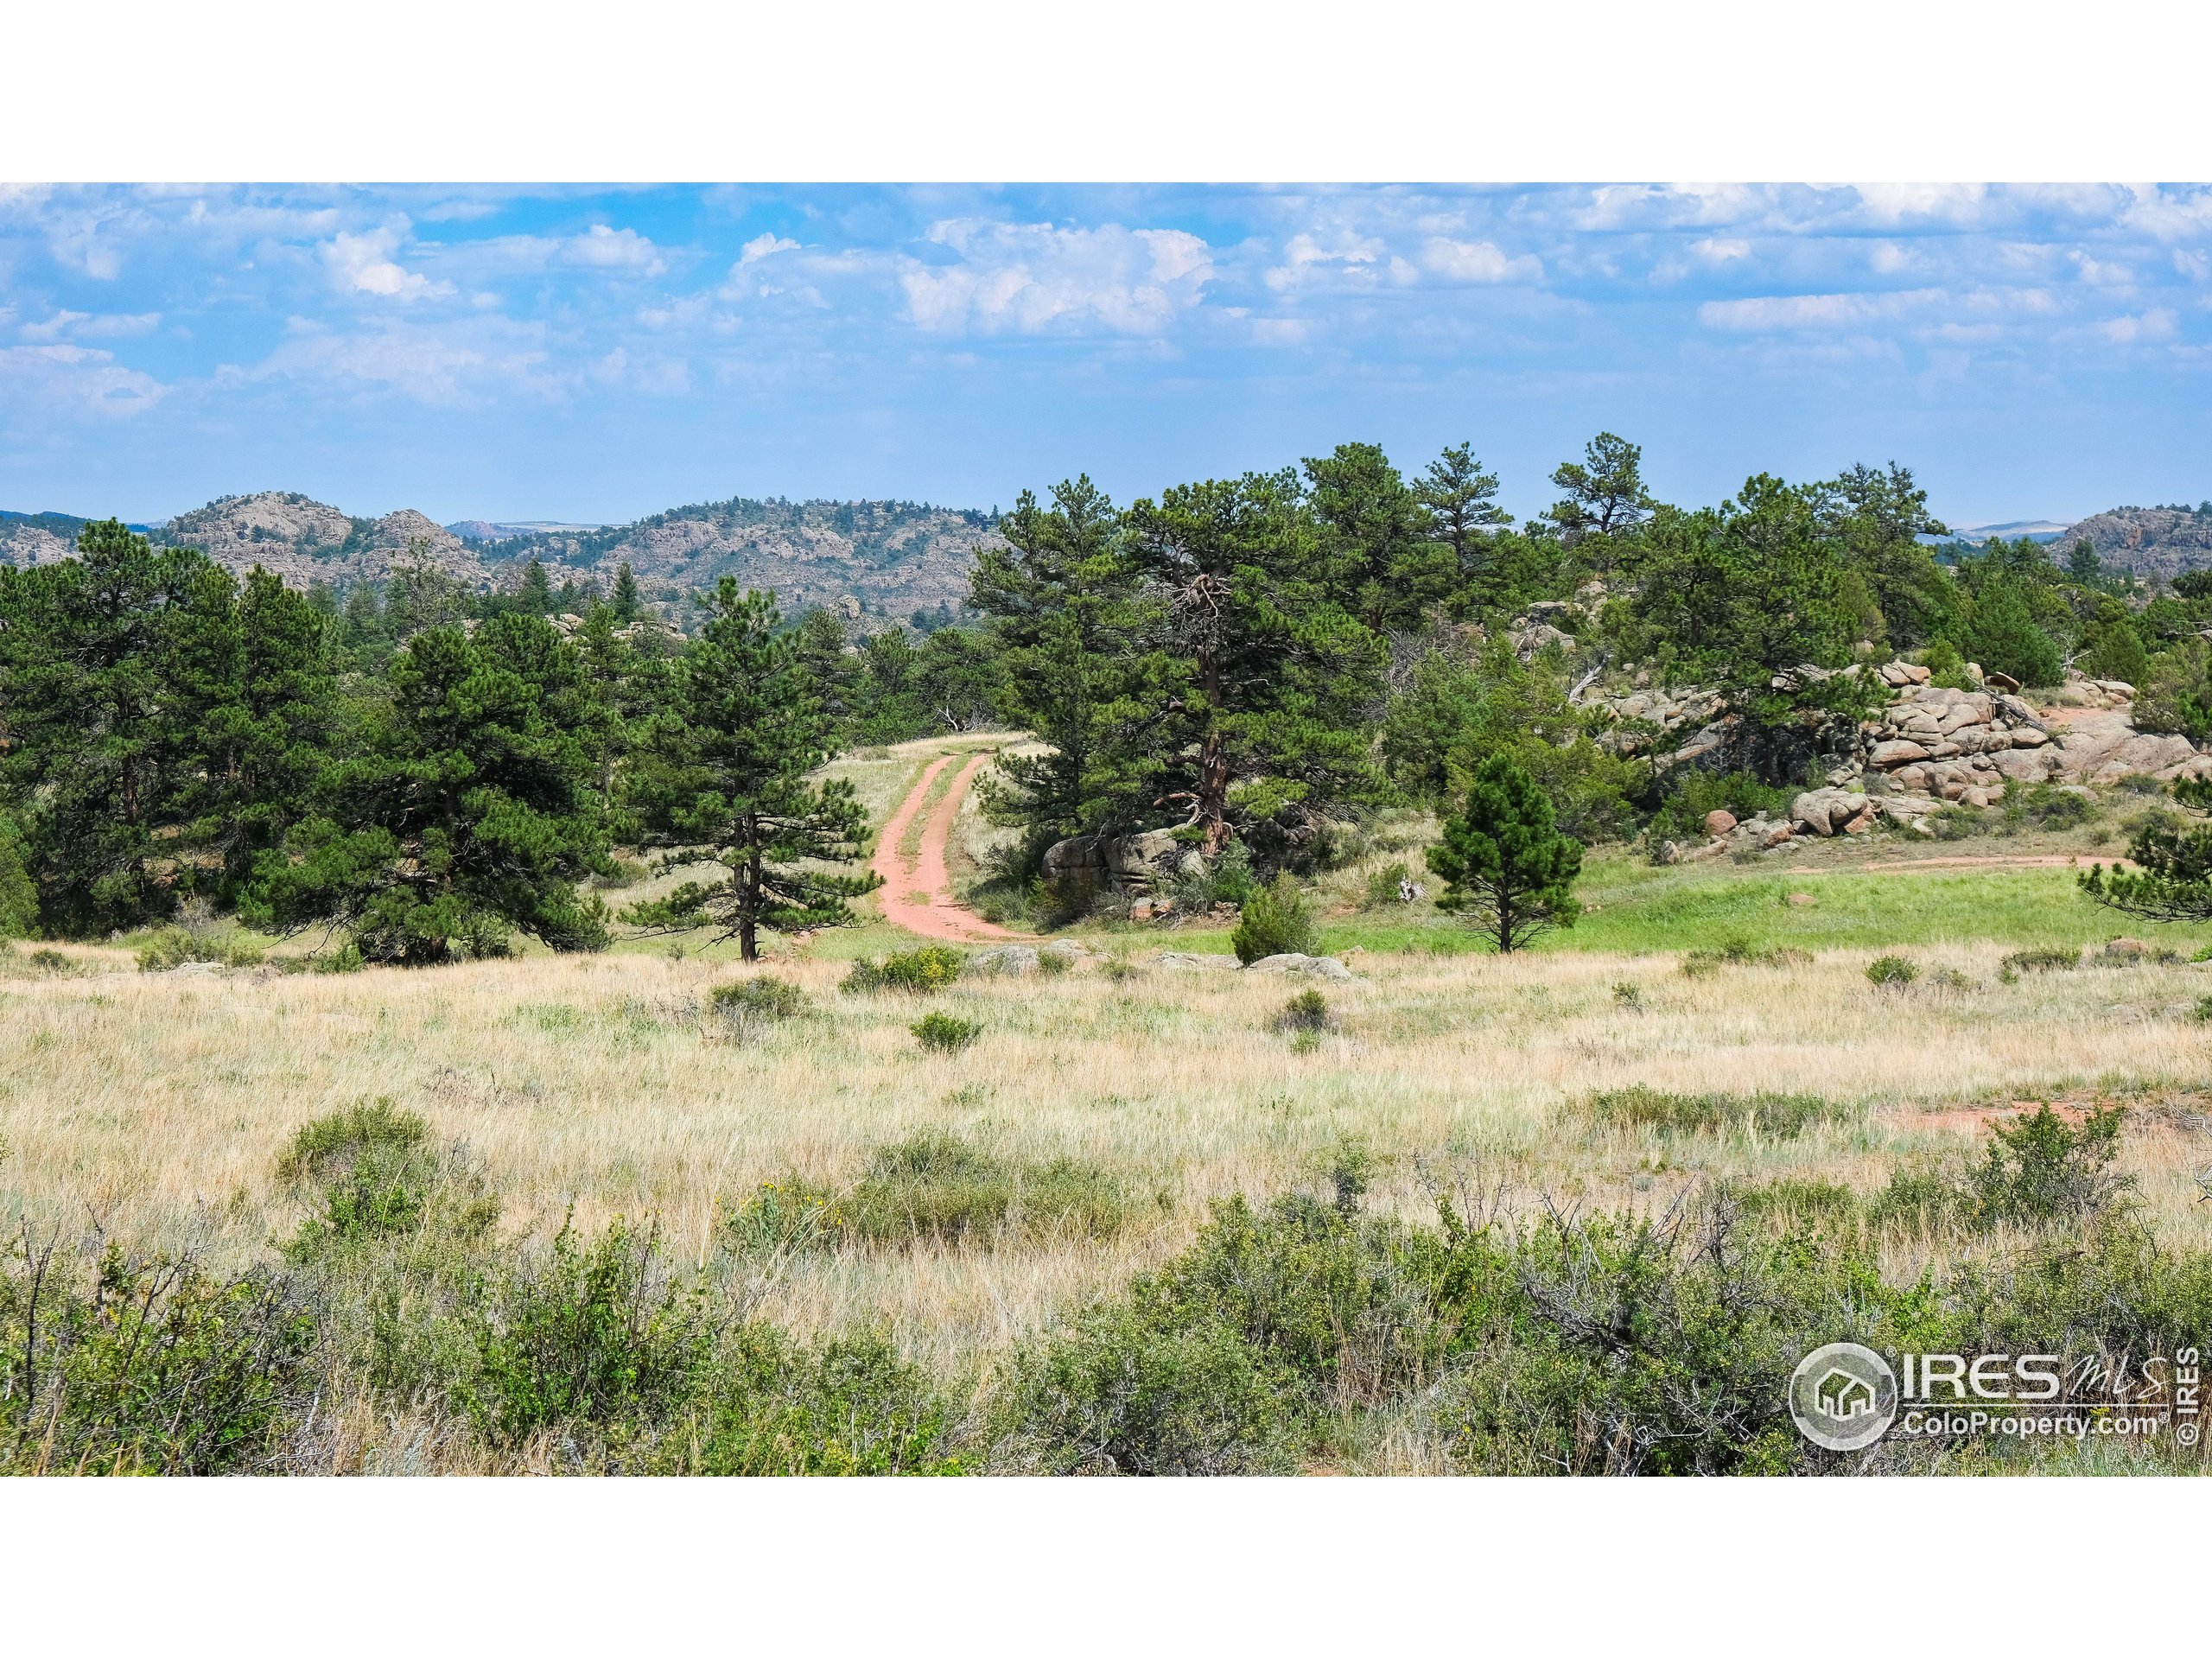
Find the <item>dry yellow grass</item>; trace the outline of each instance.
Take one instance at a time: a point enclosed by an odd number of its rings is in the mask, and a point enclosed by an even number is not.
[[[0,1078],[0,1205],[147,1243],[192,1230],[220,1253],[249,1254],[295,1221],[273,1166],[300,1123],[365,1097],[390,1096],[471,1148],[505,1199],[506,1225],[543,1236],[572,1205],[581,1222],[653,1213],[679,1251],[704,1255],[725,1208],[785,1170],[849,1181],[877,1146],[924,1127],[945,1127],[1015,1158],[1083,1157],[1114,1171],[1139,1198],[1137,1223],[1109,1243],[851,1250],[795,1265],[763,1311],[804,1332],[878,1321],[918,1356],[948,1370],[1116,1285],[1184,1244],[1215,1197],[1272,1193],[1306,1179],[1338,1141],[1357,1135],[1382,1158],[1378,1201],[1425,1211],[1424,1179],[1464,1173],[1599,1201],[1666,1198],[1691,1179],[1790,1174],[1876,1186],[1900,1159],[1973,1144],[1974,1121],[1934,1109],[2006,1098],[2118,1093],[2154,1103],[2204,1077],[2212,1031],[2190,1018],[2202,970],[2150,965],[1997,982],[1998,946],[1921,952],[1980,988],[1877,992],[1861,972],[1870,952],[1834,951],[1799,967],[1738,968],[1692,981],[1660,957],[1355,957],[1360,984],[1325,987],[1342,1028],[1302,1053],[1271,1022],[1297,984],[1278,978],[1147,964],[1124,980],[1093,968],[1060,978],[966,982],[938,1001],[988,1027],[977,1046],[955,1057],[925,1055],[907,1030],[926,1005],[904,995],[841,995],[842,963],[802,960],[773,969],[805,987],[817,1012],[741,1045],[696,1010],[732,964],[641,955],[550,957],[330,976],[135,973],[121,951],[73,948],[78,974],[0,981],[10,1056]],[[1866,1112],[1794,1140],[1672,1136],[1593,1127],[1569,1107],[1590,1090],[1639,1083],[1682,1091],[1810,1090]],[[2162,1232],[2176,1244],[2212,1249],[2212,1205],[2198,1205],[2195,1171],[2212,1160],[2212,1136],[2141,1111],[2124,1155]],[[1642,1007],[1622,1007],[1611,987],[1637,983]]]

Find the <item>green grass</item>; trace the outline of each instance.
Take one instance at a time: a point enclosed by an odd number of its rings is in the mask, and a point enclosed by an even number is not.
[[[1758,950],[1786,945],[1810,950],[1985,941],[2015,946],[2083,946],[2131,934],[2187,954],[2212,939],[2212,926],[2164,926],[2129,918],[2090,902],[2075,886],[2075,871],[2063,868],[1902,870],[1876,865],[1830,872],[1740,868],[1721,862],[1661,868],[1629,855],[1601,852],[1589,858],[1578,894],[1599,907],[1573,927],[1542,937],[1533,949],[1634,954],[1720,947],[1740,940]],[[1334,955],[1357,945],[1375,952],[1481,952],[1490,947],[1461,922],[1425,911],[1327,918],[1321,925],[1321,950]],[[1226,952],[1228,930],[1179,930],[1144,933],[1146,942],[1166,949]],[[1802,908],[1786,902],[1790,893],[1809,893],[1815,902]]]

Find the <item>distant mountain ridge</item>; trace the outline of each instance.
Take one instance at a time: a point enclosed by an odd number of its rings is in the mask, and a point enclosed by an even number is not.
[[[2057,539],[2057,550],[2062,553],[2081,541],[2088,541],[2107,567],[2141,575],[2169,578],[2192,570],[2212,568],[2212,500],[2193,507],[2177,505],[2154,507],[2121,506],[2090,517],[2069,526]]]
[[[262,564],[293,585],[346,587],[388,578],[396,566],[418,556],[475,587],[512,587],[531,558],[543,562],[552,583],[611,588],[620,563],[630,563],[649,603],[677,620],[689,610],[689,596],[730,575],[742,586],[772,591],[786,615],[830,607],[851,621],[868,616],[905,621],[917,613],[941,614],[963,606],[978,548],[998,540],[991,513],[900,501],[800,502],[740,499],[679,506],[621,526],[464,520],[448,527],[410,508],[367,519],[296,493],[268,491],[223,498],[150,528],[157,544],[197,547],[234,572]],[[85,521],[61,515],[0,517],[0,558],[20,567],[68,556]]]

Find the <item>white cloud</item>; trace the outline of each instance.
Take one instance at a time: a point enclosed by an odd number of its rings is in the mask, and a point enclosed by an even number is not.
[[[558,381],[544,372],[548,359],[538,329],[480,316],[449,324],[417,325],[391,317],[362,332],[338,333],[311,319],[291,318],[287,339],[260,364],[249,370],[226,369],[218,374],[219,384],[286,379],[320,382],[340,390],[383,389],[434,404],[463,404],[486,390],[557,391]]]
[[[1942,289],[1927,289],[1878,293],[1838,293],[1707,302],[1699,308],[1699,319],[1706,327],[1740,332],[1760,332],[1851,327],[1922,309],[1947,297]]]
[[[43,414],[71,413],[110,418],[129,417],[151,408],[166,396],[169,388],[146,374],[116,363],[111,352],[66,344],[44,344],[0,348],[0,404],[37,409]]]
[[[652,240],[626,227],[618,231],[602,224],[595,224],[582,234],[567,238],[561,247],[568,263],[591,268],[635,270],[649,275],[662,272],[666,265]]]
[[[160,312],[130,315],[95,315],[60,309],[41,323],[22,325],[22,338],[34,341],[54,341],[66,335],[76,338],[108,338],[132,336],[149,332],[162,321]]]
[[[913,258],[902,259],[899,278],[912,322],[928,332],[945,334],[1103,331],[1138,336],[1157,336],[1203,301],[1205,286],[1216,276],[1209,246],[1197,236],[1177,230],[1130,229],[1110,224],[1086,229],[968,219],[944,221],[931,227],[929,240],[958,256],[956,264],[932,265]]]
[[[779,236],[772,232],[764,232],[743,245],[736,268],[740,269],[778,253],[796,251],[800,245],[797,241]]]
[[[359,235],[341,231],[321,247],[323,262],[341,290],[409,301],[448,296],[455,290],[450,282],[433,282],[421,273],[405,270],[395,259],[404,233],[401,226],[389,225]]]
[[[1533,255],[1509,257],[1491,241],[1469,242],[1438,237],[1428,239],[1421,251],[1421,264],[1427,271],[1447,281],[1471,283],[1491,283],[1538,281],[1543,276],[1541,263]]]
[[[1388,249],[1381,239],[1346,232],[1325,243],[1310,232],[1302,232],[1291,238],[1283,246],[1283,263],[1267,270],[1263,278],[1268,287],[1281,292],[1313,285],[1372,287],[1382,266]]]
[[[2180,274],[2194,281],[2202,282],[2212,276],[2212,262],[2203,251],[2175,249],[2171,257],[2174,268]]]
[[[2149,344],[2171,340],[2177,334],[2175,313],[2164,308],[2152,308],[2139,315],[2113,318],[2097,325],[2096,332],[2107,341],[2118,345]]]
[[[1707,237],[1689,244],[1690,251],[1705,260],[1715,264],[1723,264],[1749,257],[1751,244],[1741,238]]]
[[[2127,266],[2116,262],[2101,261],[2078,249],[2069,254],[2082,281],[2098,286],[2120,286],[2133,283],[2135,273]]]

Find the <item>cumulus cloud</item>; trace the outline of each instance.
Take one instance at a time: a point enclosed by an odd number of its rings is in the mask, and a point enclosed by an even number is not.
[[[899,278],[912,322],[928,332],[945,334],[1100,331],[1141,337],[1161,334],[1199,303],[1216,272],[1208,245],[1198,236],[1178,230],[1129,229],[1112,223],[1088,229],[967,219],[943,221],[931,227],[928,240],[957,257],[950,264],[931,264],[909,257],[901,261]]]
[[[400,226],[390,225],[359,234],[340,231],[321,248],[324,265],[341,290],[405,301],[449,296],[454,290],[452,283],[435,281],[401,266],[395,258],[404,232]]]
[[[20,334],[28,341],[53,341],[67,336],[77,338],[112,338],[143,334],[159,325],[162,314],[156,312],[126,315],[95,315],[64,309],[58,311],[41,323],[22,325]]]
[[[797,241],[779,236],[772,232],[764,232],[742,245],[737,267],[741,268],[778,253],[796,251],[800,245]]]
[[[312,319],[293,318],[286,339],[258,365],[248,369],[229,368],[218,374],[221,385],[285,379],[319,383],[339,391],[385,390],[433,404],[463,404],[494,391],[558,391],[538,329],[498,320],[475,317],[456,324],[417,324],[387,317],[371,327],[351,331],[334,330]]]

